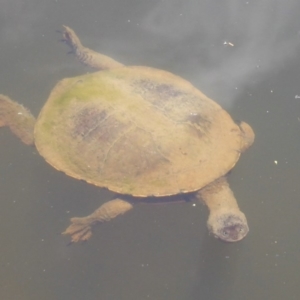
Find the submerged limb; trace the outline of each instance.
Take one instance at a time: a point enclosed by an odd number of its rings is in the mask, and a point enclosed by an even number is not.
[[[225,177],[218,179],[202,189],[197,193],[197,197],[203,201],[208,206],[210,213],[207,224],[210,233],[224,241],[229,242],[234,242],[243,239],[247,234],[249,230],[245,215],[241,211]]]
[[[71,225],[61,234],[67,235],[71,235],[71,242],[76,242],[85,241],[89,239],[92,235],[92,227],[98,223],[103,223],[101,222],[109,221],[117,216],[125,213],[133,208],[133,204],[121,199],[117,198],[107,202],[102,205],[90,215],[86,217],[77,218],[71,218]]]
[[[36,121],[34,117],[30,112],[30,111],[20,104],[12,100],[8,97],[4,95],[0,95],[0,127],[7,126],[11,129],[12,132],[22,140],[22,142],[28,145],[32,145],[34,142],[34,126]]]
[[[63,34],[63,40],[70,46],[71,50],[81,62],[92,67],[100,70],[111,69],[123,66],[124,65],[107,56],[97,52],[85,47],[81,44],[80,40],[72,29],[66,26],[62,26],[64,27]]]

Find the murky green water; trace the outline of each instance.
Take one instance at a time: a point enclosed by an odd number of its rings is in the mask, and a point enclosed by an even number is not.
[[[140,205],[128,214],[97,228],[92,239],[87,244],[67,246],[68,240],[59,234],[68,225],[70,216],[86,216],[112,195],[107,192],[65,176],[51,168],[38,154],[34,148],[24,146],[6,129],[0,129],[0,186],[1,194],[0,229],[1,244],[0,251],[0,298],[7,300],[70,299],[74,300],[119,299],[129,300],[151,299],[160,300],[231,299],[298,299],[300,292],[299,280],[300,260],[299,184],[300,170],[300,63],[298,58],[300,51],[300,5],[297,0],[283,1],[190,1],[91,0],[81,1],[15,1],[0,1],[0,91],[27,106],[36,116],[55,83],[62,78],[92,71],[67,54],[68,48],[59,41],[61,35],[55,31],[63,24],[73,27],[87,46],[107,54],[127,64],[147,65],[168,70],[184,77],[227,109],[235,119],[244,120],[252,125],[256,133],[256,141],[252,148],[244,154],[230,176],[230,182],[241,207],[249,220],[250,232],[246,239],[236,244],[224,244],[208,236],[205,225],[207,216],[206,208],[192,203],[171,205]]]

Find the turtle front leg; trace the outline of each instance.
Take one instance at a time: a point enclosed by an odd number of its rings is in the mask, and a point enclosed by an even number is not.
[[[235,242],[244,238],[247,234],[249,230],[245,215],[241,211],[225,177],[222,177],[213,182],[205,187],[197,193],[197,197],[201,200],[208,206],[210,213],[207,224],[210,234],[211,232],[215,237],[227,242]]]
[[[133,208],[133,205],[126,201],[118,198],[107,202],[102,205],[95,211],[90,215],[86,217],[82,217],[80,218],[76,217],[71,219],[71,225],[61,234],[66,235],[71,235],[71,241],[72,243],[76,242],[80,242],[88,240],[92,235],[92,227],[98,223],[103,223],[101,222],[109,221],[119,215],[123,214]]]
[[[34,126],[36,121],[34,117],[30,112],[30,111],[20,104],[12,100],[8,97],[4,95],[0,95],[0,127],[7,126],[11,129],[12,132],[22,140],[22,142],[28,145],[32,145],[34,142]]]
[[[71,49],[71,50],[81,62],[93,68],[101,70],[111,69],[123,66],[124,65],[107,56],[100,53],[94,51],[86,47],[81,44],[80,40],[72,29],[66,26],[62,26],[64,27],[63,34],[63,39]]]

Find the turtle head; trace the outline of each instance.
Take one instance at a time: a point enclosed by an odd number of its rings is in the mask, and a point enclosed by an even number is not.
[[[229,242],[234,242],[238,241],[242,239],[246,236],[249,231],[249,229],[245,215],[241,211],[227,212],[220,212],[212,214],[209,217],[207,224],[209,231],[212,234],[217,238],[221,239],[222,241]]]

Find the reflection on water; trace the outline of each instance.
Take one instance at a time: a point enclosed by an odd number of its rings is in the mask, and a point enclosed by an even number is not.
[[[257,137],[254,146],[244,155],[230,175],[230,183],[242,209],[247,215],[251,231],[246,239],[234,245],[223,244],[208,236],[205,223],[207,216],[206,208],[185,204],[153,206],[141,205],[125,216],[97,228],[93,240],[86,244],[67,247],[67,241],[59,234],[68,224],[69,216],[84,216],[112,197],[110,193],[68,177],[51,168],[34,149],[23,145],[5,129],[0,129],[0,184],[2,205],[0,215],[1,257],[1,299],[153,299],[157,300],[208,299],[298,299],[300,288],[297,280],[299,271],[299,200],[300,153],[299,92],[300,65],[297,58],[299,50],[299,4],[297,0],[281,1],[248,1],[226,0],[221,3],[194,0],[153,2],[129,0],[125,1],[59,1],[45,2],[30,0],[25,3],[21,1],[5,1],[1,4],[0,19],[0,67],[0,92],[28,106],[36,116],[55,83],[62,78],[92,71],[66,54],[66,48],[58,41],[60,36],[56,31],[63,24],[73,27],[82,38],[84,43],[125,63],[154,66],[176,73],[189,80],[212,98],[226,107],[235,118],[247,121],[253,126]]]

